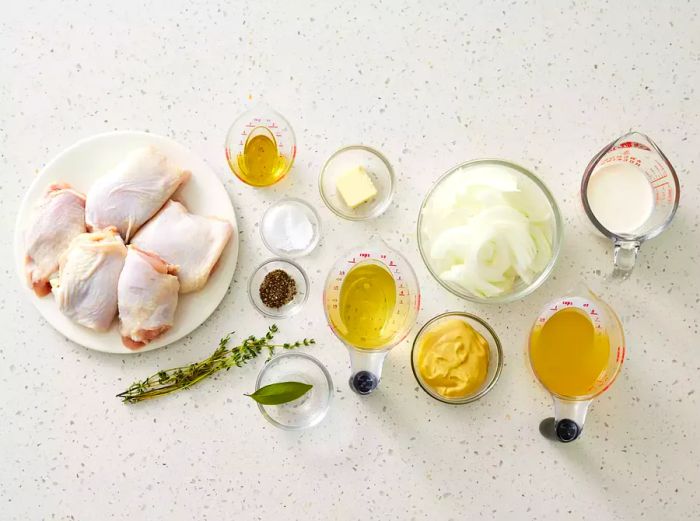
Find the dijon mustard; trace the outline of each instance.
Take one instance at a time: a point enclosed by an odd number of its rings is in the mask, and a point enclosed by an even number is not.
[[[489,364],[489,346],[487,340],[465,321],[458,318],[451,318],[437,323],[422,335],[418,348],[418,370],[424,382],[437,393],[446,398],[461,398],[472,394],[480,388],[486,380]]]

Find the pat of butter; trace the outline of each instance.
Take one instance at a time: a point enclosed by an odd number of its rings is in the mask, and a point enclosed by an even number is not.
[[[336,188],[342,198],[349,207],[355,208],[373,197],[377,195],[377,190],[368,174],[362,165],[342,173],[337,179]]]

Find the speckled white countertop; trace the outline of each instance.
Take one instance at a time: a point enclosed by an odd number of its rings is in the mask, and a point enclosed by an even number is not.
[[[696,2],[639,2],[624,8],[597,2],[333,2],[187,2],[8,1],[0,18],[0,218],[3,225],[0,290],[0,518],[5,519],[485,519],[698,519],[700,515],[700,350],[700,10]],[[227,296],[212,317],[189,337],[163,350],[126,357],[94,353],[69,342],[43,321],[20,286],[12,264],[11,241],[19,201],[37,171],[58,152],[84,136],[115,129],[140,129],[171,136],[205,158],[224,181],[239,215],[241,248],[238,268]],[[582,278],[596,286],[610,266],[610,245],[585,231],[577,211],[579,180],[589,159],[610,140],[633,128],[650,134],[675,165],[682,183],[681,207],[669,231],[643,247],[639,267],[624,288],[603,294],[623,317],[629,354],[618,382],[591,409],[582,439],[568,446],[548,441],[537,431],[540,420],[552,414],[550,398],[535,381],[524,356],[524,341],[537,309]],[[506,363],[500,382],[483,401],[457,408],[437,403],[418,388],[410,369],[408,339],[389,354],[380,391],[366,399],[348,391],[348,355],[326,326],[321,305],[322,282],[338,251],[364,240],[374,230],[410,259],[421,281],[423,298],[418,325],[444,310],[467,310],[485,317],[502,337]],[[434,179],[457,162],[484,156],[506,157],[533,168],[554,191],[566,219],[566,244],[552,279],[523,302],[495,307],[471,305],[452,296],[431,279],[418,254],[414,230],[419,202]],[[282,339],[314,334],[319,344],[306,350],[326,363],[335,380],[336,394],[329,416],[319,427],[300,433],[283,432],[268,424],[242,392],[251,392],[260,363],[224,374],[176,396],[126,407],[113,396],[137,377],[207,356],[224,332],[259,333],[270,323],[251,308],[245,286],[252,268],[268,256],[259,237],[258,222],[264,209],[283,194],[303,198],[319,209],[324,228],[320,249],[300,261],[312,278],[310,302],[297,318],[279,322]],[[378,147],[391,159],[399,177],[395,203],[381,219],[367,223],[342,222],[322,205],[316,181],[323,160],[340,146],[357,142]],[[221,146],[229,124],[249,103],[263,98],[289,118],[297,133],[299,153],[291,175],[273,189],[257,190],[243,185],[229,173]]]

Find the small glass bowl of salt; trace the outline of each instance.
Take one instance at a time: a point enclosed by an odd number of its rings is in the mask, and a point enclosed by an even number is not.
[[[262,218],[260,229],[263,242],[268,249],[276,255],[283,257],[299,257],[309,254],[318,244],[320,236],[320,220],[316,211],[307,203],[299,199],[287,198],[279,201],[268,208]]]

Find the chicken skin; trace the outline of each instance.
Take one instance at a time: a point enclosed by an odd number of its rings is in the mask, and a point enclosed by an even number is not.
[[[118,288],[118,308],[122,341],[125,346],[131,349],[139,349],[168,330],[173,326],[176,307],[178,302],[179,283],[175,274],[178,268],[167,263],[154,253],[146,252],[130,244],[124,266],[119,279]]]
[[[140,227],[154,215],[180,186],[190,178],[190,172],[178,168],[154,146],[134,150],[129,154],[112,170],[96,180],[88,192],[85,210],[85,219],[88,231],[99,230],[114,225],[127,244]]]
[[[75,237],[60,259],[58,275],[51,279],[51,286],[60,311],[68,317],[79,324],[97,331],[108,330],[117,313],[117,286],[126,255],[127,249],[115,228],[109,228],[98,232],[84,233]]]
[[[26,232],[25,239],[25,271],[28,283],[39,297],[43,297],[52,291],[49,280],[58,269],[60,257],[67,249],[72,239],[86,231],[85,224],[85,196],[81,193],[71,189],[70,185],[62,183],[51,185],[37,207],[32,220]]]
[[[180,293],[186,293],[198,290],[205,285],[232,233],[231,223],[220,219],[195,215],[188,212],[184,205],[171,199],[134,237],[131,243],[142,249],[156,253],[167,262],[178,266],[178,278],[180,282]]]

